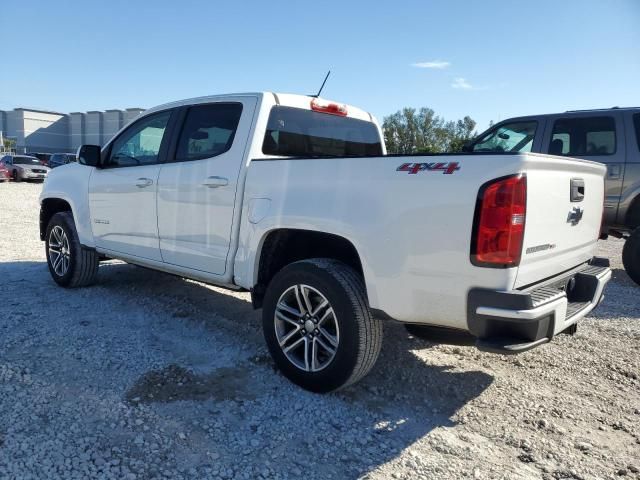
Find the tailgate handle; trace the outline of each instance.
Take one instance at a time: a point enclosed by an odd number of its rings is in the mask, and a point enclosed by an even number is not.
[[[580,202],[584,199],[585,193],[585,184],[583,179],[577,178],[572,178],[570,184],[570,202]]]

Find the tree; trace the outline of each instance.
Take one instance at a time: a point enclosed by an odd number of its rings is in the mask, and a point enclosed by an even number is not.
[[[436,115],[432,109],[423,107],[418,111],[413,108],[406,108],[384,118],[383,125],[384,137],[388,152],[404,154],[415,153],[431,153],[454,152],[462,151],[463,145],[475,135],[476,122],[468,116],[456,121],[446,121],[441,117]]]

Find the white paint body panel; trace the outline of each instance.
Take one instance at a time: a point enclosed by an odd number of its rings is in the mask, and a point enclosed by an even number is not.
[[[146,113],[177,106],[239,99],[246,104],[233,147],[225,155],[200,161],[157,166],[157,197],[147,189],[144,198],[129,199],[127,191],[111,191],[108,180],[100,182],[100,199],[110,203],[123,216],[117,222],[121,242],[130,243],[122,253],[115,252],[108,236],[92,219],[100,218],[100,202],[88,200],[90,176],[103,173],[81,165],[70,165],[53,170],[46,182],[41,199],[61,198],[71,203],[81,242],[112,257],[207,282],[249,289],[255,287],[262,246],[269,232],[283,228],[326,232],[346,238],[355,246],[362,263],[370,306],[398,320],[466,329],[466,301],[468,290],[477,287],[505,291],[552,276],[588,260],[594,254],[602,210],[604,166],[594,163],[534,154],[386,157],[315,159],[265,158],[261,151],[269,112],[275,103],[309,109],[309,97],[259,93],[198,98],[161,106]],[[526,174],[528,189],[524,250],[540,244],[555,244],[556,248],[528,256],[524,254],[520,268],[494,269],[474,266],[470,260],[471,233],[478,190],[487,181],[513,174]],[[583,221],[573,228],[565,222],[570,209],[568,181],[576,176],[584,179],[587,187]],[[437,171],[412,174],[396,170],[404,162],[458,162],[462,168],[449,176]],[[229,178],[229,186],[205,190],[199,183],[205,177],[214,175]],[[148,243],[129,240],[152,228],[157,218],[157,233]],[[368,113],[348,106],[350,116],[376,122]]]

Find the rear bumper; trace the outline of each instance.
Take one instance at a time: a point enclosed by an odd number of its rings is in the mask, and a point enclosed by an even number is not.
[[[604,288],[611,277],[608,258],[594,257],[591,261],[561,275],[522,290],[503,292],[476,288],[469,291],[467,305],[468,330],[477,338],[476,346],[482,350],[499,353],[519,353],[550,341],[557,334],[569,328],[595,308],[603,297]]]

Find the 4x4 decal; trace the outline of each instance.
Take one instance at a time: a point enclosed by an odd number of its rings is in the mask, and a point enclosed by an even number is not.
[[[442,171],[443,174],[452,174],[461,168],[459,162],[438,162],[436,163],[404,163],[397,168],[397,171],[408,172],[408,174],[416,174],[423,171],[433,172],[434,171]]]

